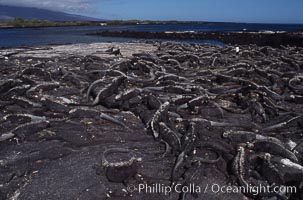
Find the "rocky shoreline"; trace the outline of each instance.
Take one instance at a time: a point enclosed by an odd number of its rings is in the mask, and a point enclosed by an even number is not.
[[[167,42],[148,41],[128,43],[105,43],[62,45],[7,49],[0,49],[0,198],[13,200],[64,199],[94,200],[101,199],[220,199],[248,200],[252,199],[277,200],[281,199],[298,200],[303,199],[303,105],[303,47],[281,47],[277,48],[266,46],[259,47],[255,45],[221,46]],[[174,192],[168,195],[158,192],[128,192],[127,186],[136,186],[140,184],[173,186],[180,185],[186,188],[193,184],[201,189],[214,184],[239,187],[262,186],[272,189],[276,186],[296,188],[296,192],[273,193],[265,192],[256,193],[252,191],[228,193],[203,192],[181,193]]]
[[[244,45],[255,44],[259,46],[265,46],[280,47],[281,45],[286,46],[296,46],[303,47],[303,32],[145,32],[123,31],[103,31],[105,32],[92,33],[88,35],[96,35],[104,37],[121,37],[143,39],[165,39],[188,40],[213,40],[221,42],[232,45]]]

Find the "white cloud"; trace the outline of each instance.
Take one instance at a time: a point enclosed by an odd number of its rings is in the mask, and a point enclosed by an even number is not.
[[[5,5],[18,6],[31,7],[47,9],[58,11],[73,12],[90,12],[94,10],[92,6],[90,5],[96,0],[0,0],[0,4]]]

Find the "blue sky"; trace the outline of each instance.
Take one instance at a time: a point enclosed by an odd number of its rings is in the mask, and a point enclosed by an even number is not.
[[[106,19],[130,19],[153,20],[175,20],[198,21],[212,21],[235,22],[282,23],[303,23],[303,0],[186,0],[100,0],[20,0],[0,0],[0,4],[29,6],[33,7],[44,8],[85,15]]]
[[[106,1],[102,1],[96,5],[101,17],[107,18],[105,17],[120,19],[140,19],[163,20],[168,20],[172,19],[183,20],[214,21],[250,22],[263,22],[286,23],[303,23],[303,0],[186,0],[115,0],[108,0]]]

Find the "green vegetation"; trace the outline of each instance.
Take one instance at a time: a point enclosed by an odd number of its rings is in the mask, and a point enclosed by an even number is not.
[[[107,24],[110,25],[129,25],[146,24],[177,24],[190,23],[188,22],[178,21],[174,20],[168,21],[159,21],[143,20],[144,21],[140,20],[111,20],[113,21],[108,21]]]
[[[113,20],[109,22],[108,21],[108,25],[134,25],[138,23],[140,22],[137,20],[126,20],[128,21],[120,20]]]
[[[21,18],[17,18],[8,21],[0,22],[0,28],[15,27],[49,27],[70,26],[98,26],[103,24],[104,25],[128,25],[149,24],[179,24],[192,23],[194,22],[174,21],[176,20],[166,21],[161,21],[141,20],[114,20],[108,21],[104,23],[96,22],[73,21],[57,22],[53,21],[41,20],[34,19],[30,20],[26,20]]]
[[[3,22],[0,22],[0,27],[48,27],[67,26],[82,26],[97,25],[97,23],[95,22],[86,22],[74,21],[62,22],[58,22],[43,20],[39,20],[35,19],[31,20],[27,20],[20,18],[15,18],[15,19]]]

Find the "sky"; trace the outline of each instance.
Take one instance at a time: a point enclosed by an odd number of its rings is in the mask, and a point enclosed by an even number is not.
[[[104,19],[112,19],[127,20],[131,19],[148,20],[171,20],[194,21],[208,21],[231,22],[244,22],[267,23],[299,23],[303,24],[303,0],[0,0],[0,4],[42,8],[84,15]]]

